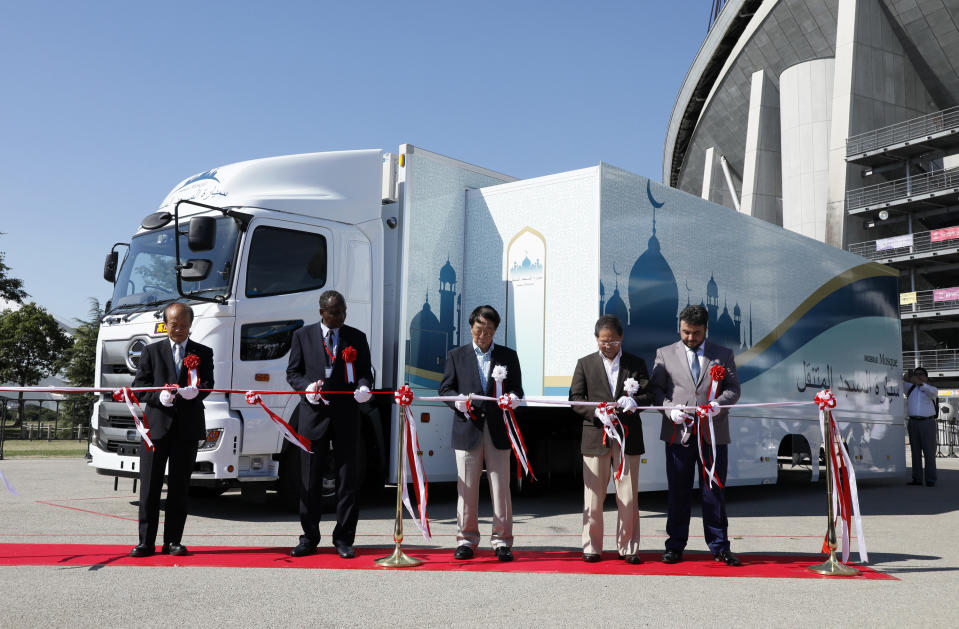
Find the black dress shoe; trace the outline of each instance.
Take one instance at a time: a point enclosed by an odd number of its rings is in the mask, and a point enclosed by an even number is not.
[[[728,550],[724,550],[719,553],[714,555],[714,560],[718,562],[723,562],[729,566],[740,566],[742,565],[741,561],[737,558]]]
[[[914,486],[920,486],[922,485],[922,481],[912,480],[908,482],[907,485]]]
[[[461,560],[466,560],[474,558],[474,552],[473,548],[469,545],[464,544],[457,547],[456,551],[454,553],[454,559]]]
[[[626,555],[622,557],[626,564],[634,565],[643,563],[638,555],[632,554],[634,555]]]
[[[301,557],[317,553],[316,545],[308,542],[301,542],[289,552],[292,557]]]
[[[168,554],[174,556],[183,556],[188,555],[188,549],[181,544],[177,543],[166,543],[162,546],[161,553],[164,554]]]
[[[151,556],[155,554],[155,546],[143,544],[139,544],[131,550],[130,555],[134,557],[144,557]]]
[[[336,547],[337,552],[340,557],[346,559],[350,559],[355,557],[355,551],[353,545],[343,544],[337,544]]]
[[[512,561],[514,557],[512,552],[510,548],[506,546],[500,546],[495,549],[496,556],[499,561],[504,562]]]
[[[673,564],[681,562],[683,559],[683,553],[680,551],[666,550],[662,558],[662,562],[668,564]]]
[[[936,483],[934,482],[936,481],[930,481],[926,482],[926,484],[927,487],[934,487]]]
[[[601,555],[597,553],[583,553],[582,557],[584,562],[591,563],[601,562]]]

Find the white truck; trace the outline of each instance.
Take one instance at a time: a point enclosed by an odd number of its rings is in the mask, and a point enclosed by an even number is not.
[[[905,470],[897,277],[885,267],[606,164],[522,181],[405,144],[395,154],[377,150],[329,152],[260,159],[212,169],[182,181],[132,237],[121,265],[115,245],[103,274],[116,285],[101,326],[97,367],[98,387],[129,386],[143,345],[163,336],[162,307],[177,299],[192,304],[196,315],[191,337],[214,348],[216,388],[289,391],[285,375],[292,331],[318,319],[318,295],[331,287],[346,296],[349,323],[368,333],[377,387],[388,390],[408,382],[419,395],[436,395],[447,350],[471,340],[467,319],[474,306],[491,303],[503,316],[495,340],[518,349],[526,395],[566,399],[576,358],[596,350],[592,329],[599,313],[617,314],[626,328],[625,349],[643,357],[651,368],[656,347],[678,340],[678,311],[689,303],[703,303],[710,312],[709,338],[736,351],[744,402],[811,401],[819,387],[832,387],[840,401],[836,416],[860,477],[900,474]],[[261,409],[248,405],[241,394],[212,394],[206,401],[207,438],[200,446],[192,483],[216,489],[274,486],[293,496],[297,473],[296,455]],[[781,470],[798,467],[818,479],[821,439],[814,406],[735,409],[732,414],[729,485],[776,482]],[[566,406],[528,405],[517,412],[535,473],[542,481],[580,474],[580,421]],[[104,396],[93,409],[90,463],[99,473],[136,477],[140,442],[126,407]],[[395,482],[395,442],[399,416],[388,395],[363,406],[364,467],[368,483]],[[415,401],[413,406],[428,480],[455,481],[455,461],[449,444],[452,413],[444,404]],[[643,413],[646,450],[640,473],[641,490],[665,489],[665,472],[657,412]],[[268,396],[265,403],[295,427],[296,397]]]

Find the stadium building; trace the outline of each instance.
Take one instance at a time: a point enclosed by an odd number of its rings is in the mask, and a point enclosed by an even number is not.
[[[923,364],[940,386],[959,386],[959,0],[734,0],[716,1],[708,34],[685,79],[670,118],[664,152],[663,181],[673,186],[900,270],[904,368]]]

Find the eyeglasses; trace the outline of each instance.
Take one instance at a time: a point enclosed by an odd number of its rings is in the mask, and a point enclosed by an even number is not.
[[[611,341],[613,342],[597,341],[598,345],[601,347],[610,348],[618,347],[623,343],[620,341]]]

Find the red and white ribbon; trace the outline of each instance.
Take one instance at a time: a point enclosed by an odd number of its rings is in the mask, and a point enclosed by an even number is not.
[[[200,363],[200,360],[198,356],[194,354],[188,354],[183,361],[183,366],[187,367],[188,371],[188,386],[192,386],[199,387],[199,381],[197,369]]]
[[[507,368],[503,365],[496,365],[490,373],[495,382],[496,401],[502,411],[505,428],[518,464],[517,469],[517,478],[521,478],[523,471],[534,480],[536,479],[529,462],[527,449],[514,414],[514,399],[512,395],[504,393],[503,384],[507,376]]]
[[[523,471],[534,480],[536,480],[529,461],[526,445],[516,419],[512,406],[514,402],[514,398],[509,393],[498,396],[497,403],[503,413],[504,422],[507,434],[510,440],[513,451],[518,463],[517,470],[517,478],[521,478]]]
[[[147,420],[145,413],[142,409],[138,400],[130,387],[113,390],[113,399],[118,402],[121,401],[125,402],[132,417],[137,431],[141,436],[145,445],[149,451],[154,451],[154,445],[150,436]],[[138,415],[137,410],[143,415],[143,419]]]
[[[355,380],[354,369],[354,363],[357,358],[357,350],[350,345],[343,349],[341,355],[345,364],[345,373],[347,382],[352,384]]]
[[[600,419],[603,424],[604,436],[603,440],[605,445],[607,437],[617,443],[619,447],[621,455],[619,464],[615,473],[615,480],[619,481],[624,470],[625,456],[626,427],[617,420],[615,413],[615,407],[612,403],[601,402],[597,408],[600,410]],[[622,427],[623,432],[621,434],[618,427]]]
[[[831,477],[826,481],[832,484],[832,504],[836,527],[841,529],[842,541],[842,562],[848,562],[851,542],[851,524],[855,524],[859,557],[862,563],[868,563],[868,556],[865,538],[863,532],[855,473],[852,462],[845,445],[839,435],[838,428],[830,410],[836,407],[836,399],[830,390],[826,389],[817,393],[815,400],[820,410],[820,423],[823,439],[831,465]],[[829,553],[828,531],[824,542],[822,552]]]
[[[284,438],[291,443],[308,453],[312,453],[312,445],[310,440],[297,433],[290,425],[277,415],[263,403],[260,394],[254,391],[246,391],[245,397],[248,404],[254,405],[259,404],[277,426]]]
[[[405,385],[398,390],[394,392],[394,400],[401,408],[401,421],[403,425],[408,465],[401,465],[402,475],[400,481],[402,488],[402,496],[403,502],[415,525],[425,540],[430,541],[431,537],[429,520],[427,512],[428,492],[428,484],[420,452],[420,447],[414,419],[410,406],[414,398],[413,393],[409,385]],[[418,514],[413,510],[410,500],[407,485],[407,466],[413,478],[414,487],[418,504]]]
[[[698,422],[697,431],[698,435],[697,442],[704,478],[710,485],[714,484],[719,488],[723,488],[723,484],[716,476],[715,470],[716,464],[716,448],[713,416],[718,412],[711,403],[716,397],[720,382],[725,379],[727,369],[717,362],[711,366],[709,373],[711,380],[710,388],[706,404],[698,407],[696,415]],[[702,423],[704,419],[708,422],[708,432],[711,451],[711,461],[709,467],[705,464],[702,447],[703,437]]]

